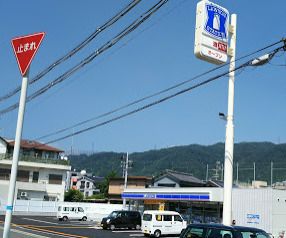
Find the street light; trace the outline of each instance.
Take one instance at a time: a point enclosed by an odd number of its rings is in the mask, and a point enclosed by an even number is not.
[[[274,54],[274,53],[270,54],[266,54],[255,59],[251,61],[250,65],[253,66],[259,66],[263,65],[267,63],[273,58]]]
[[[226,121],[227,119],[226,115],[224,113],[220,112],[219,113],[220,120],[221,119]]]

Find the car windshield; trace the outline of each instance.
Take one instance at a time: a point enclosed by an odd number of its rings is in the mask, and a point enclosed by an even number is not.
[[[150,214],[143,214],[143,220],[146,221],[151,221],[152,219],[152,215]]]
[[[262,232],[246,231],[241,231],[242,237],[245,238],[270,238],[269,234],[265,233],[267,232]]]
[[[118,212],[116,211],[114,211],[107,216],[111,218],[116,218],[118,214]]]

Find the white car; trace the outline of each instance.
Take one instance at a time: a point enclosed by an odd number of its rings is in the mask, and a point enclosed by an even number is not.
[[[141,229],[145,236],[152,236],[159,237],[162,235],[181,234],[181,233],[186,227],[187,226],[186,221],[184,221],[182,217],[178,212],[172,211],[145,210],[147,211],[144,211],[142,221],[142,225]]]
[[[66,221],[69,219],[75,219],[85,221],[87,220],[87,216],[85,211],[82,207],[74,206],[59,206],[58,209],[57,213],[57,217],[61,222],[61,220]]]

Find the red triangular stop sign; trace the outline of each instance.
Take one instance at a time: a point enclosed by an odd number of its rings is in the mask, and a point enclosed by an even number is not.
[[[16,58],[22,75],[24,76],[26,72],[29,67],[31,62],[41,43],[45,34],[44,32],[40,32],[42,33],[37,33],[30,35],[15,38],[11,40],[11,41]]]

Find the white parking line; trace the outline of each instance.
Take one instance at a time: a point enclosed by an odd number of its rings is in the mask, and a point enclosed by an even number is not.
[[[111,232],[118,233],[137,233],[141,231],[136,230],[114,230]]]
[[[58,225],[58,223],[55,223],[41,220],[34,219],[28,218],[23,218],[21,219],[27,220],[39,222],[49,224]]]
[[[94,227],[90,227],[92,228],[100,230],[102,230],[102,227],[96,226],[92,226]]]
[[[145,235],[142,233],[140,234],[130,234],[129,237],[142,237]],[[168,236],[168,238],[179,238],[179,236],[172,237]]]

